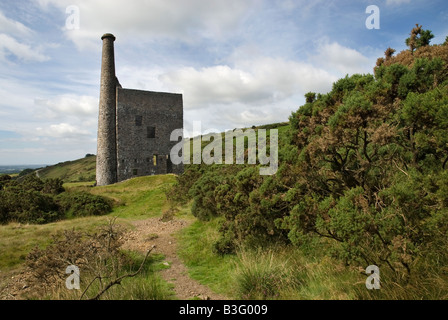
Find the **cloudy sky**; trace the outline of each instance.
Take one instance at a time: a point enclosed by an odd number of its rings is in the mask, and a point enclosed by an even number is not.
[[[1,0],[0,6],[0,164],[51,164],[80,158],[89,153],[96,153],[96,143],[102,34],[109,33],[115,34],[116,73],[124,88],[182,93],[184,101],[184,128],[191,133],[193,121],[201,121],[203,130],[212,129],[222,130],[283,121],[304,102],[304,93],[311,91],[325,93],[329,91],[333,82],[346,74],[371,73],[377,59],[389,46],[399,51],[405,48],[404,40],[416,22],[436,35],[431,43],[442,43],[448,34],[448,2],[444,0],[246,0]],[[366,21],[372,13],[365,8],[375,4],[379,10],[379,29],[367,29]]]

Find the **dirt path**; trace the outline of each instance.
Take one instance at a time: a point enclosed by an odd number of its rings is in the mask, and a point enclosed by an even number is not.
[[[195,280],[190,278],[186,267],[182,262],[177,255],[177,241],[173,234],[188,226],[191,222],[174,217],[171,221],[164,222],[159,218],[152,218],[134,222],[135,229],[129,232],[124,247],[132,250],[136,250],[144,253],[155,244],[156,247],[153,252],[157,252],[163,254],[167,263],[171,266],[160,272],[163,278],[174,285],[174,290],[177,298],[183,300],[195,298],[215,300],[225,300],[227,298],[212,291],[207,287]]]

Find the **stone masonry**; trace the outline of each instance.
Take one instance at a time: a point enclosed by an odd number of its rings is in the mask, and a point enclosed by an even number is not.
[[[103,44],[98,128],[97,163],[96,176],[98,186],[113,184],[133,177],[169,173],[179,174],[183,172],[183,165],[174,165],[170,160],[170,150],[178,141],[169,141],[172,130],[183,128],[183,102],[181,94],[156,92],[126,89],[122,88],[115,74],[114,51],[114,45],[115,37],[111,34],[106,34],[102,36]]]

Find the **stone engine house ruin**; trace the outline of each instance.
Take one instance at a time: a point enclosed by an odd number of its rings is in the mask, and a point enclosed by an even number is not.
[[[179,142],[170,140],[170,135],[173,130],[183,128],[183,102],[181,94],[145,91],[122,88],[115,74],[114,44],[115,38],[112,34],[104,34],[101,38],[103,42],[98,127],[96,178],[98,186],[108,185],[134,177],[170,173],[179,174],[183,172],[183,164],[175,165],[170,160],[170,149]]]

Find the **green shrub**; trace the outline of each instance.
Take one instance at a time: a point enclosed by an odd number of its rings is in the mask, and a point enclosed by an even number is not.
[[[34,175],[30,175],[19,181],[13,181],[4,177],[2,187],[0,190],[0,224],[5,224],[11,222],[42,224],[57,221],[68,217],[94,215],[102,215],[110,212],[112,207],[111,202],[100,196],[96,196],[85,192],[71,194],[64,191],[62,179],[50,179],[42,180]]]
[[[51,179],[46,179],[44,180],[44,184],[42,190],[43,193],[57,195],[65,191],[65,188],[64,190],[63,185],[64,181],[58,178],[49,178]]]
[[[34,172],[36,170],[34,169],[27,168],[27,169],[22,170],[19,174],[18,176],[21,177],[28,175]]]
[[[59,212],[59,208],[51,195],[49,195],[31,189],[26,191],[18,186],[12,186],[0,191],[0,223],[4,224],[13,221],[23,223],[31,223],[42,224],[56,221],[62,218],[64,215]]]
[[[8,185],[12,179],[11,176],[4,174],[2,175],[0,175],[0,190],[2,190],[4,185],[5,186]]]
[[[60,211],[64,213],[68,217],[79,217],[92,216],[103,215],[109,213],[112,209],[112,205],[111,201],[101,196],[95,195],[85,192],[66,192],[61,194],[56,197],[56,201],[60,207]]]
[[[36,176],[35,174],[31,174],[26,176],[18,183],[22,189],[27,190],[41,191],[44,187],[44,181]]]

